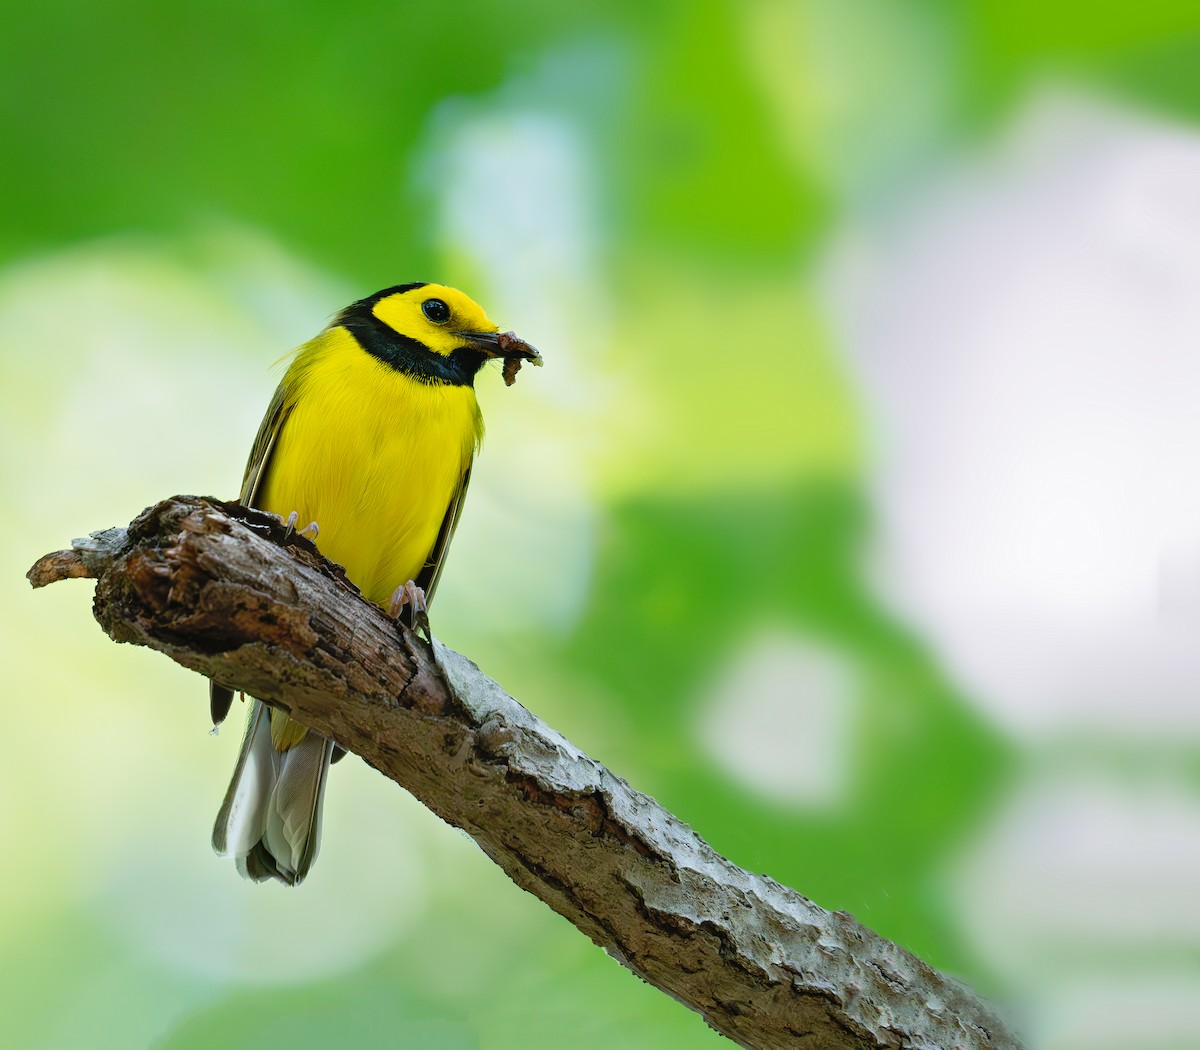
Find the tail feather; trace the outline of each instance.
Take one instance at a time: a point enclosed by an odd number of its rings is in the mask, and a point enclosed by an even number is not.
[[[278,773],[278,754],[271,745],[268,707],[255,700],[251,707],[246,732],[232,778],[214,826],[212,844],[218,855],[245,856],[261,838],[265,830],[265,813]]]
[[[221,724],[229,713],[233,700],[233,691],[210,680],[209,684],[210,698],[210,713],[214,726]]]
[[[302,740],[282,754],[280,768],[268,812],[264,843],[267,849],[276,859],[281,869],[295,873],[294,882],[299,882],[311,865],[318,851],[325,784],[332,754],[333,741],[309,731]]]
[[[255,700],[235,772],[213,830],[213,847],[218,854],[233,856],[242,875],[257,881],[273,878],[292,886],[303,880],[318,853],[325,782],[334,746],[332,741],[311,731],[284,752],[277,751],[272,741],[269,708]]]

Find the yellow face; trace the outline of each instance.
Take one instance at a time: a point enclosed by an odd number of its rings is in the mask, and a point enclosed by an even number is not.
[[[373,308],[374,315],[396,332],[417,340],[436,353],[448,356],[455,350],[471,345],[470,334],[498,333],[498,326],[490,320],[480,306],[459,290],[441,284],[428,284],[393,294],[378,301]]]

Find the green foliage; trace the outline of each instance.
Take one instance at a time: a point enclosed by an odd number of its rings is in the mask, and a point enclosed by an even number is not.
[[[15,755],[0,776],[8,854],[0,952],[9,1036],[23,1047],[412,1046],[717,1047],[699,1020],[627,974],[539,903],[515,891],[475,850],[364,771],[335,770],[323,858],[300,892],[242,886],[205,842],[228,772],[233,740],[203,748],[203,683],[98,638],[81,590],[19,595],[18,575],[44,550],[177,490],[236,489],[244,455],[271,388],[267,364],[350,297],[410,278],[464,282],[494,315],[540,344],[537,322],[559,341],[511,393],[483,392],[491,432],[433,624],[572,740],[672,809],[736,862],[785,882],[982,986],[995,982],[940,893],[946,863],[986,816],[1015,771],[1014,746],[979,716],[931,651],[874,593],[861,560],[872,526],[864,479],[865,413],[816,297],[814,261],[855,207],[870,213],[966,142],[984,137],[1045,78],[1081,79],[1166,112],[1200,118],[1200,11],[1194,3],[826,0],[659,4],[221,2],[179,6],[120,1],[29,6],[0,33],[3,231],[0,235],[0,415],[8,523],[5,661]],[[717,758],[701,727],[713,682],[744,647],[771,630],[805,642],[851,670],[844,787],[825,801],[769,794]],[[455,167],[483,165],[517,140],[530,119],[550,156],[503,154],[514,187],[541,182],[560,148],[585,174],[561,180],[583,230],[541,229],[536,206],[493,246],[449,222]],[[499,559],[496,536],[522,535],[532,517],[579,544],[575,554],[528,565],[502,594],[469,566]],[[506,265],[564,245],[579,272],[546,265],[547,288],[505,286]],[[537,474],[550,452],[561,452],[577,505]],[[528,594],[557,584],[578,579],[552,618]],[[498,185],[483,214],[516,213]],[[487,494],[488,472],[513,486]]]

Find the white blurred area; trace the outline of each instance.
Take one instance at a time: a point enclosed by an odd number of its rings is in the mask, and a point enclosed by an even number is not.
[[[1200,648],[1194,644],[1195,618],[1163,615],[1162,572],[1200,553],[1200,415],[1196,410],[1200,359],[1200,134],[1072,96],[1050,95],[1032,106],[995,152],[947,176],[893,226],[850,229],[840,247],[831,288],[833,303],[876,424],[877,576],[891,603],[931,638],[970,694],[1014,732],[1032,736],[1065,729],[1200,741]],[[1174,608],[1196,603],[1194,575],[1172,589]]]
[[[696,729],[711,762],[742,786],[776,803],[828,810],[843,802],[852,779],[851,757],[859,710],[860,683],[857,666],[844,655],[805,636],[774,628],[758,631],[732,652],[701,701]]]
[[[1066,768],[1033,772],[1005,803],[986,841],[963,862],[959,894],[966,923],[982,942],[993,944],[1007,969],[1022,969],[1032,978],[1054,982],[1065,969],[1106,970],[1119,958],[1141,965],[1154,956],[1185,955],[1200,942],[1200,908],[1196,907],[1196,880],[1200,867],[1200,798],[1186,796],[1168,777],[1152,777],[1129,783],[1068,764]],[[1021,936],[1011,936],[1014,923]]]
[[[457,629],[485,631],[497,624],[556,631],[569,631],[582,612],[590,587],[596,525],[590,463],[598,453],[597,423],[610,396],[601,362],[607,345],[609,324],[598,267],[599,227],[584,141],[572,122],[532,103],[539,97],[536,72],[502,87],[498,98],[472,104],[458,98],[443,104],[432,123],[422,178],[437,190],[437,240],[449,268],[469,274],[472,291],[503,330],[512,327],[544,352],[544,367],[522,369],[513,388],[505,389],[497,369],[488,369],[477,384],[489,431],[472,477],[469,507],[458,529],[453,565],[440,584],[439,607]],[[521,616],[513,616],[513,596],[520,595]]]
[[[948,876],[948,893],[976,949],[1029,1005],[1033,1043],[1063,1049],[1185,1046],[1181,1002],[1200,1003],[1200,800],[1187,770],[1200,742],[1200,410],[1200,133],[1075,93],[1050,89],[1035,96],[993,148],[954,168],[886,221],[868,216],[844,232],[829,266],[827,293],[873,421],[874,578],[890,606],[933,647],[967,696],[1024,745],[1024,775]]]
[[[972,943],[1021,995],[1032,1045],[1060,1050],[1170,1050],[1195,1045],[1195,1005],[1200,999],[1200,909],[1196,906],[1200,863],[1200,800],[1168,772],[1130,779],[1091,767],[1058,768],[1061,759],[1030,775],[1002,806],[994,821],[950,871],[946,893]]]

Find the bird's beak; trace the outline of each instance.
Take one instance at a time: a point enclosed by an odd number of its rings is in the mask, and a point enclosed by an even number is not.
[[[537,349],[511,332],[500,332],[498,333],[464,333],[464,337],[474,346],[481,350],[489,357],[500,357],[528,361],[540,367],[544,361]]]
[[[521,366],[526,360],[537,366],[543,365],[543,360],[537,349],[511,332],[498,333],[466,333],[465,338],[474,346],[491,358],[500,357],[504,358],[503,377],[506,385],[511,386],[514,382]]]

